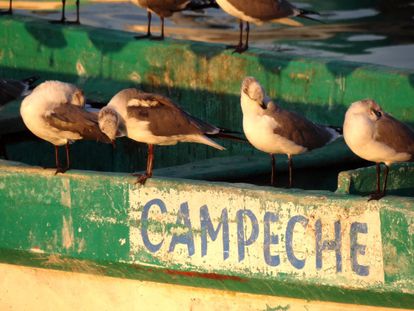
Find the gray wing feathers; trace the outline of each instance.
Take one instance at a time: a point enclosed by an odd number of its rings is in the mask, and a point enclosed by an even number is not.
[[[414,131],[408,126],[389,115],[385,113],[385,115],[376,122],[375,121],[376,130],[376,134],[374,139],[385,144],[389,146],[398,152],[406,152],[412,155],[412,160],[414,160]]]
[[[77,133],[84,139],[89,140],[94,140],[107,143],[111,143],[108,137],[100,131],[98,123],[98,118],[96,114],[88,112],[77,106],[72,105],[68,104],[62,104],[51,111],[44,117],[49,124],[54,127],[58,129],[63,131],[67,131]]]
[[[316,124],[305,118],[293,112],[285,110],[279,108],[276,113],[272,115],[277,123],[284,125],[277,127],[273,132],[294,142],[298,145],[302,146],[310,150],[324,146],[326,144],[332,140],[333,136],[332,132],[324,127]]]
[[[219,129],[197,118],[192,116],[175,104],[169,99],[161,95],[148,93],[138,93],[134,98],[139,102],[132,105],[128,105],[127,110],[128,116],[144,121],[149,121],[149,129],[154,135],[161,136],[183,135],[198,134],[213,134],[218,133]]]
[[[291,16],[295,15],[295,7],[286,0],[228,0],[230,4],[240,11],[251,17],[259,19],[264,21]]]

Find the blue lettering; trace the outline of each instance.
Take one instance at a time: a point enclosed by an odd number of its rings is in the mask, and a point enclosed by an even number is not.
[[[270,245],[279,243],[279,239],[278,235],[274,235],[270,233],[270,223],[273,222],[277,222],[279,219],[278,215],[275,214],[271,212],[266,212],[264,218],[264,256],[266,264],[270,266],[278,266],[280,263],[280,259],[279,255],[273,255],[273,257],[270,253]]]
[[[319,218],[315,223],[316,247],[316,267],[319,271],[322,267],[322,252],[327,249],[328,250],[334,250],[336,255],[336,272],[342,272],[342,263],[341,246],[342,242],[341,237],[341,224],[339,220],[334,223],[335,239],[330,241],[326,240],[322,242],[322,224]]]
[[[153,244],[149,239],[148,234],[148,217],[150,208],[154,205],[157,205],[163,214],[167,212],[166,207],[163,201],[159,199],[153,199],[146,203],[143,209],[142,215],[141,218],[141,234],[145,247],[150,251],[154,253],[158,251],[161,247],[164,240],[161,240],[161,242],[157,244]]]
[[[254,243],[258,237],[259,231],[258,221],[256,217],[251,210],[239,210],[236,215],[237,221],[238,248],[238,252],[239,262],[245,258],[245,247],[250,245]],[[249,238],[245,239],[244,221],[243,216],[247,216],[250,220],[252,227],[251,233]]]
[[[297,215],[289,219],[286,230],[286,251],[288,259],[293,266],[298,269],[302,269],[304,267],[306,259],[298,259],[294,254],[292,242],[293,240],[293,233],[296,223],[301,223],[305,230],[308,223],[308,219],[303,216],[299,215]]]
[[[367,223],[362,223],[356,222],[351,224],[350,235],[350,249],[351,265],[352,269],[357,275],[364,276],[369,276],[369,266],[360,265],[357,258],[358,254],[365,255],[366,249],[365,245],[358,244],[357,240],[358,236],[358,233],[362,233],[367,234],[368,230]]]
[[[227,209],[223,209],[221,215],[221,219],[215,231],[209,214],[208,207],[205,205],[200,208],[201,235],[201,243],[202,257],[206,256],[207,252],[207,234],[209,235],[212,241],[214,241],[217,239],[219,231],[223,229],[222,237],[223,243],[223,259],[226,260],[229,256],[229,233],[228,214]]]
[[[178,235],[174,233],[169,247],[169,252],[173,252],[177,244],[186,244],[187,246],[189,256],[191,256],[195,253],[194,246],[194,240],[192,232],[192,228],[189,214],[189,210],[188,203],[184,201],[180,206],[177,216],[176,225],[180,226],[184,225],[187,228],[188,232],[183,234]]]

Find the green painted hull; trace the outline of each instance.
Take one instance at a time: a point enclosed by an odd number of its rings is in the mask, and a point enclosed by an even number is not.
[[[52,171],[5,161],[0,161],[0,261],[5,263],[191,286],[306,299],[405,308],[414,307],[414,217],[414,201],[413,194],[413,165],[404,165],[392,171],[390,190],[393,195],[378,202],[367,202],[367,198],[358,196],[369,193],[373,184],[374,168],[337,174],[332,168],[343,163],[354,165],[359,160],[339,141],[329,147],[294,158],[298,183],[303,180],[303,188],[334,190],[322,191],[287,190],[236,183],[194,181],[198,179],[241,182],[255,175],[268,178],[269,159],[246,144],[223,142],[228,150],[220,152],[204,146],[189,144],[157,148],[156,161],[157,175],[173,178],[153,178],[144,188],[134,184],[134,179],[126,174],[74,171],[55,176]],[[344,63],[323,59],[303,59],[284,54],[253,50],[242,55],[234,55],[217,45],[167,40],[163,42],[133,40],[131,34],[87,27],[64,27],[26,18],[0,18],[0,75],[17,78],[35,74],[44,79],[59,79],[79,84],[91,100],[106,102],[120,89],[131,86],[168,95],[194,115],[227,128],[241,130],[241,114],[239,102],[240,80],[248,74],[257,77],[273,97],[278,97],[283,105],[299,112],[320,123],[342,125],[344,113],[351,102],[368,97],[374,98],[393,116],[414,125],[414,73],[360,64]],[[142,169],[145,162],[145,146],[122,139],[115,150],[110,146],[87,142],[76,143],[73,147],[73,167],[85,170],[127,172]],[[10,159],[34,165],[53,165],[53,152],[50,144],[25,136],[16,101],[4,107],[0,115],[0,132]],[[316,168],[332,173],[319,186],[307,169]],[[286,171],[285,157],[278,157],[278,171]]]

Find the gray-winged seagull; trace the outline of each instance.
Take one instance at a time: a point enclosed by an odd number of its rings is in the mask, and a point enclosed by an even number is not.
[[[271,155],[272,163],[271,184],[274,185],[275,181],[275,154],[285,154],[288,156],[289,168],[289,187],[292,187],[292,156],[322,147],[331,142],[340,136],[338,132],[332,128],[316,124],[296,113],[283,109],[270,100],[266,95],[262,87],[256,79],[252,77],[247,77],[242,81],[241,94],[241,106],[243,114],[243,126],[244,132],[249,142],[256,148]]]
[[[240,36],[238,45],[235,46],[234,52],[241,53],[248,49],[249,35],[250,28],[249,23],[254,23],[260,25],[266,22],[278,22],[278,19],[281,19],[289,17],[300,17],[318,21],[306,15],[315,14],[319,15],[319,13],[312,11],[298,8],[286,0],[216,0],[218,5],[227,13],[239,19],[240,21]],[[243,36],[243,22],[246,22],[246,39],[244,45],[242,40]]]
[[[74,85],[58,81],[46,81],[35,88],[30,95],[25,98],[21,105],[20,112],[24,122],[28,129],[38,137],[51,143],[55,146],[56,173],[63,173],[70,168],[69,143],[82,139],[99,141],[109,143],[110,141],[108,137],[100,131],[98,124],[98,115],[84,110],[84,105],[85,99],[82,91]],[[58,146],[66,145],[66,168],[61,167],[59,160]]]
[[[144,184],[152,175],[154,152],[154,145],[174,145],[180,142],[190,142],[208,145],[220,150],[226,149],[206,136],[213,135],[221,136],[219,128],[192,116],[179,107],[168,98],[157,94],[143,92],[134,88],[122,90],[113,97],[106,107],[102,108],[99,114],[99,124],[101,131],[107,135],[112,141],[119,136],[126,136],[135,141],[148,144],[148,152],[146,172],[142,175],[138,175],[138,183]],[[226,134],[223,138],[229,138]]]
[[[355,154],[364,159],[376,163],[377,183],[377,187],[376,192],[371,195],[369,200],[378,200],[386,195],[386,189],[389,167],[392,163],[414,161],[414,132],[411,128],[384,112],[378,104],[372,99],[358,101],[353,103],[346,112],[343,128],[345,141],[349,147]],[[385,163],[385,173],[383,187],[382,191],[380,185],[380,178],[381,170],[380,163]]]
[[[147,34],[139,36],[135,36],[136,39],[147,38],[157,39],[162,40],[164,39],[164,17],[170,17],[173,13],[185,10],[195,10],[218,6],[215,0],[134,0],[139,6],[147,10],[147,16],[148,20],[147,27]],[[153,37],[151,33],[151,25],[152,13],[153,13],[159,16],[161,20],[161,35],[158,37]]]

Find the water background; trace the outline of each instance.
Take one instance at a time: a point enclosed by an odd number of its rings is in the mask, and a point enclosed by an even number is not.
[[[308,56],[322,57],[383,65],[406,69],[414,70],[414,1],[400,0],[338,0],[334,1],[324,0],[303,0],[299,2],[293,2],[297,7],[320,11],[322,20],[327,24],[323,24],[301,19],[296,19],[304,23],[305,27],[293,27],[272,23],[268,23],[261,26],[252,25],[251,38],[251,46],[293,54]],[[219,9],[209,9],[202,12],[191,12],[177,13],[166,21],[166,35],[175,38],[229,44],[235,44],[238,40],[238,21]],[[83,24],[100,27],[124,30],[134,32],[146,32],[147,17],[146,11],[138,7],[131,2],[123,2],[116,0],[81,1],[81,20]],[[16,14],[29,15],[47,19],[60,19],[60,5],[56,8],[60,1],[54,1],[55,9],[47,10],[15,10]],[[74,1],[68,0],[68,19],[74,18]],[[156,16],[153,20],[153,33],[159,32],[159,20]]]

